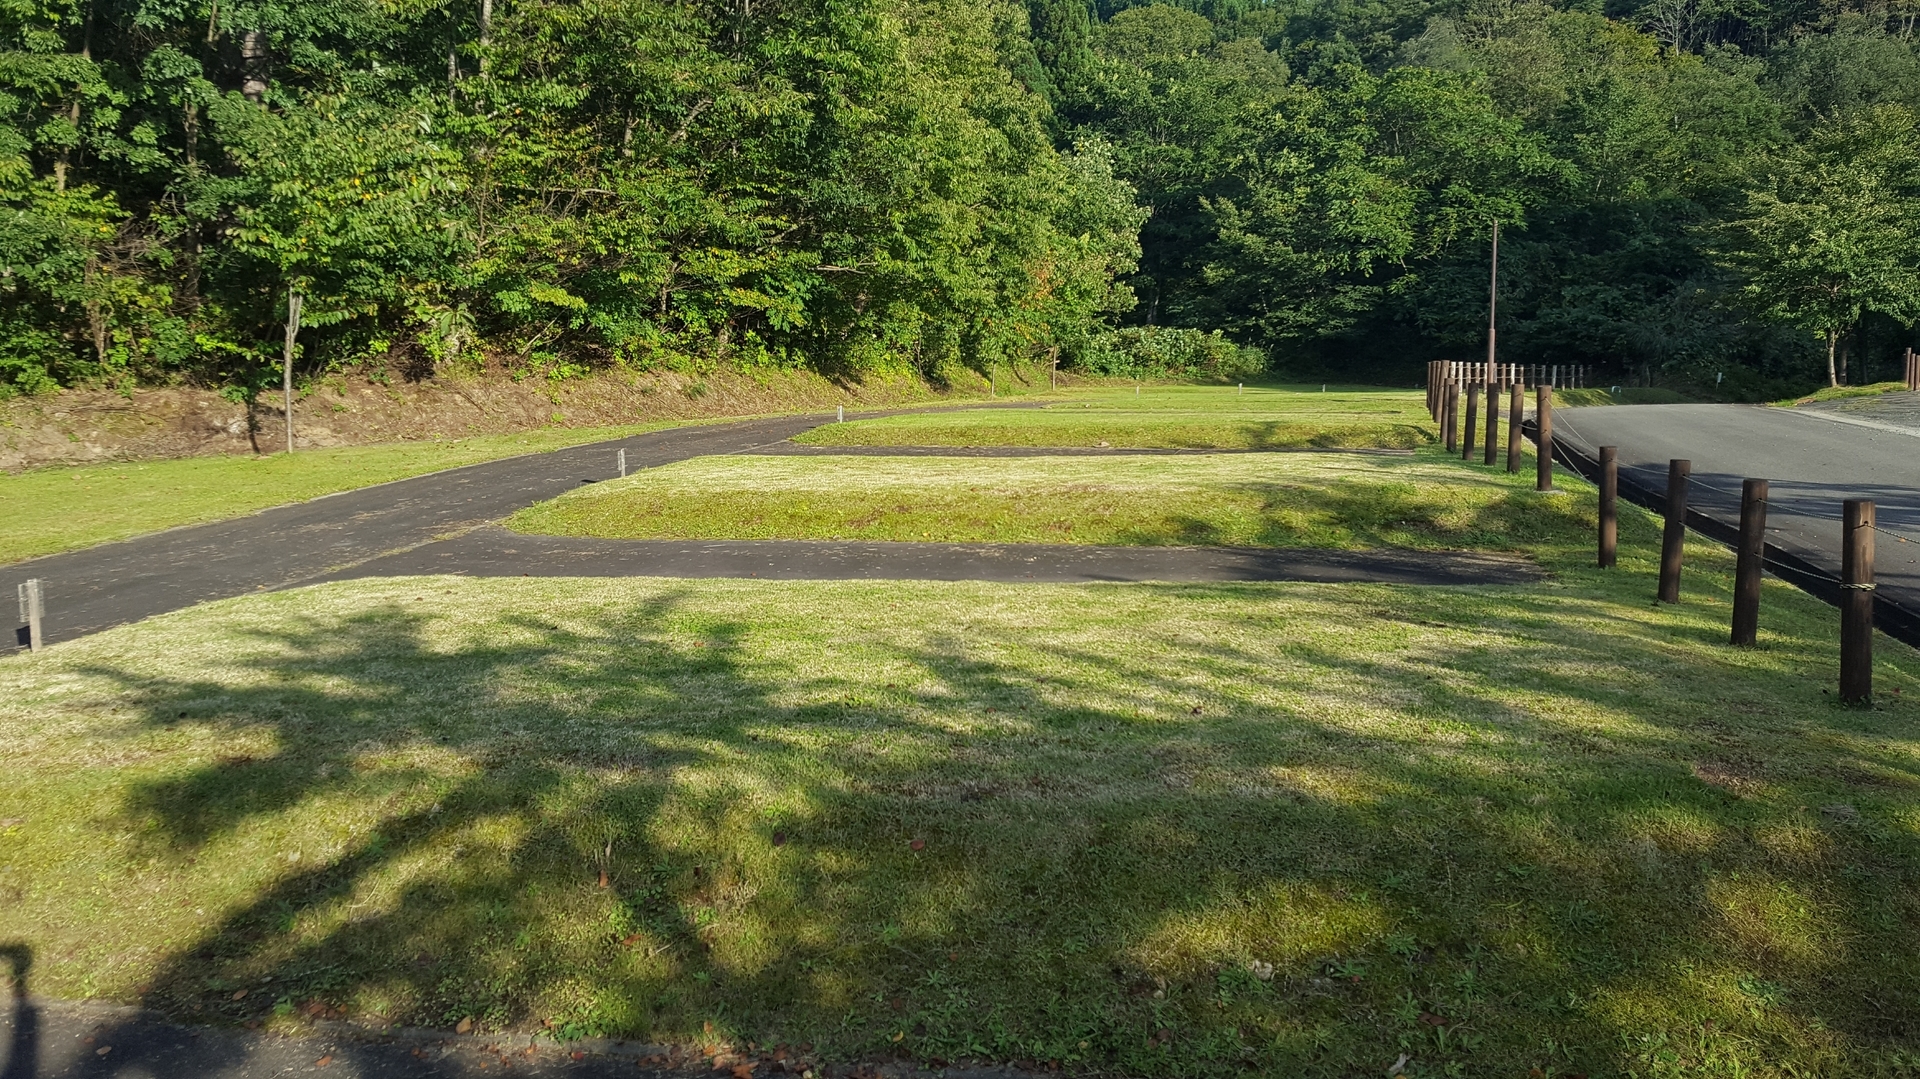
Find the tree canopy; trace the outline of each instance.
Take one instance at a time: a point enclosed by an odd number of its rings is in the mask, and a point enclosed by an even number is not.
[[[375,0],[0,0],[0,231],[0,388],[190,380],[250,395],[272,377],[288,290],[308,297],[303,371],[371,362],[417,373],[494,358],[519,374],[561,379],[601,366],[804,366],[835,373],[912,369],[932,378],[1045,358],[1112,368],[1121,326],[1214,332],[1286,369],[1401,378],[1431,358],[1475,353],[1485,331],[1485,258],[1491,222],[1503,224],[1502,348],[1513,361],[1595,364],[1618,377],[1682,383],[1725,371],[1737,387],[1886,372],[1920,317],[1920,66],[1912,5],[1862,9],[1671,0],[1597,8],[1508,0],[1181,0]]]

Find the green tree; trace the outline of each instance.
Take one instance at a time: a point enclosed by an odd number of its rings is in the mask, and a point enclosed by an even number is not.
[[[1920,154],[1915,153],[1916,114],[1903,106],[1887,105],[1865,110],[1819,130],[1809,143],[1781,156],[1768,187],[1753,192],[1746,214],[1729,224],[1731,261],[1746,277],[1745,292],[1759,310],[1813,330],[1825,340],[1829,385],[1839,385],[1836,351],[1840,337],[1870,310],[1907,322],[1920,314],[1920,227]]]

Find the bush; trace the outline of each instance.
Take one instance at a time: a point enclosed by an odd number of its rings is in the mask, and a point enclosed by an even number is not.
[[[1260,376],[1267,370],[1267,358],[1260,350],[1238,345],[1224,338],[1218,330],[1208,333],[1191,328],[1127,327],[1094,335],[1069,359],[1073,366],[1088,374],[1116,377],[1149,378],[1197,378],[1224,381],[1243,381]]]

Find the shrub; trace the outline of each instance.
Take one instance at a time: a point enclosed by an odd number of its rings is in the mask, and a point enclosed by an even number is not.
[[[1267,370],[1267,358],[1261,351],[1226,340],[1219,331],[1207,332],[1192,329],[1147,326],[1122,328],[1093,335],[1071,358],[1072,365],[1085,373],[1104,376],[1144,378],[1197,378],[1224,381],[1254,379]]]

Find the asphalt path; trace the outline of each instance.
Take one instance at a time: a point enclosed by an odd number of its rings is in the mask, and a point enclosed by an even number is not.
[[[1670,459],[1690,460],[1689,507],[1722,523],[1737,528],[1742,481],[1750,477],[1769,480],[1768,542],[1837,581],[1840,570],[1842,502],[1848,499],[1873,499],[1880,533],[1876,538],[1877,600],[1920,613],[1920,429],[1911,432],[1896,425],[1847,422],[1800,410],[1757,406],[1689,404],[1556,409],[1554,436],[1594,458],[1600,445],[1616,445],[1621,475],[1664,497]]]
[[[17,583],[33,577],[43,580],[46,642],[66,640],[205,601],[303,584],[489,522],[577,487],[615,475],[616,450],[626,449],[629,469],[651,467],[702,455],[740,453],[778,444],[823,422],[821,416],[798,416],[669,429],[620,439],[471,465],[313,499],[230,520],[180,528],[77,551],[17,562],[0,569],[0,598],[13,596]]]
[[[524,507],[615,475],[616,452],[625,449],[630,471],[702,456],[749,453],[1047,455],[1061,451],[1015,447],[967,450],[890,447],[803,447],[789,439],[829,420],[818,414],[685,427],[456,468],[291,504],[230,520],[179,528],[82,550],[30,559],[0,568],[0,598],[31,577],[43,581],[43,640],[52,644],[203,602],[339,579],[426,572],[489,575],[758,576],[789,579],[1190,580],[1362,580],[1433,584],[1526,580],[1538,573],[1522,560],[1470,555],[1409,556],[1392,552],[1225,552],[1204,548],[1066,548],[1019,552],[997,545],[793,544],[774,541],[763,551],[747,551],[751,544],[685,545],[670,549],[620,541],[514,539],[489,525]],[[1143,451],[1097,448],[1077,452],[1116,456]]]

